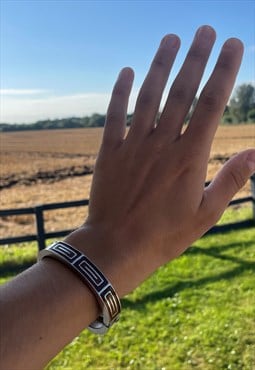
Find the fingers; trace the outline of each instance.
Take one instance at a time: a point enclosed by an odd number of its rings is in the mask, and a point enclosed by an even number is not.
[[[210,221],[208,227],[210,227],[217,222],[219,218],[233,197],[245,184],[249,178],[255,171],[255,149],[249,149],[238,154],[228,161],[223,167],[209,186],[205,190],[203,200],[201,204],[200,211],[202,219]]]
[[[114,87],[106,116],[106,120],[104,130],[102,146],[108,145],[106,146],[111,147],[115,147],[122,143],[125,134],[126,122],[126,118],[128,103],[129,96],[131,91],[134,75],[132,69],[128,68],[124,68],[120,73]]]
[[[199,146],[203,150],[208,153],[216,130],[219,122],[229,98],[235,81],[236,76],[240,66],[243,53],[243,46],[240,40],[232,38],[226,41],[222,49],[214,69],[208,81],[201,94],[190,122],[185,134],[189,142],[193,143],[192,145]]]
[[[157,52],[153,60],[149,71],[139,93],[130,130],[128,136],[135,136],[136,138],[142,136],[151,131],[155,124],[155,120],[158,112],[162,94],[175,58],[180,45],[180,41],[178,37],[174,35],[166,35],[163,39]]]
[[[198,30],[182,67],[175,80],[170,90],[166,104],[162,113],[158,127],[158,135],[166,134],[173,140],[179,136],[186,116],[194,99],[207,62],[216,37],[215,31],[210,26],[201,26]]]

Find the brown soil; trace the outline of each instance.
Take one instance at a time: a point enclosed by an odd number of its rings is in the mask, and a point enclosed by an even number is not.
[[[1,180],[0,185],[1,209],[26,207],[55,202],[61,202],[73,200],[88,199],[90,189],[93,170],[102,135],[102,129],[79,129],[75,130],[66,130],[39,132],[0,133],[1,151]],[[211,156],[208,167],[207,180],[211,180],[226,161],[234,154],[249,147],[255,147],[255,125],[234,126],[236,127],[219,127],[212,147]],[[60,230],[78,227],[85,219],[87,212],[87,207],[81,207],[74,209],[63,209],[45,212],[45,227],[46,231]],[[24,216],[11,216],[0,219],[0,238],[11,236],[35,233],[35,221],[32,215]],[[237,194],[236,198],[250,195],[250,186],[248,182],[245,187]]]

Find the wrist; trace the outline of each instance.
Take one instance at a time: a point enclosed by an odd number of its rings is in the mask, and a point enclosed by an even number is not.
[[[127,258],[122,253],[122,249],[117,237],[113,232],[107,231],[100,227],[87,225],[85,225],[67,236],[64,241],[80,251],[84,254],[94,263],[110,282],[116,291],[119,297],[122,297],[130,291],[126,286],[124,279],[122,278],[125,274]]]
[[[61,307],[61,316],[63,313],[65,317],[71,317],[76,323],[78,330],[82,330],[88,326],[99,314],[99,307],[96,298],[89,288],[77,278],[76,274],[60,262],[51,258],[46,258],[38,262],[38,263],[43,272],[44,276],[47,276],[50,298],[50,302],[56,302],[56,311]],[[71,326],[75,324],[70,322]],[[71,301],[73,305],[69,305]]]
[[[88,286],[95,296],[98,302],[100,309],[100,314],[97,319],[90,323],[88,329],[97,334],[104,334],[117,320],[118,322],[121,309],[121,304],[119,298],[110,282],[92,261],[80,251],[64,241],[57,241],[39,253],[38,257],[39,261],[45,258],[50,258],[59,261],[75,274],[86,286]]]
[[[162,242],[158,238],[149,241],[142,237],[141,233],[133,229],[127,230],[126,224],[122,231],[118,226],[115,231],[111,228],[107,229],[106,225],[96,224],[86,224],[67,236],[64,241],[85,254],[102,272],[111,283],[120,298],[131,292],[162,264],[160,254],[155,251],[150,245],[156,245]]]

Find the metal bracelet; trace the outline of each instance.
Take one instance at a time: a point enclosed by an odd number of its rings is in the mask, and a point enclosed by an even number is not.
[[[88,329],[94,333],[99,334],[103,334],[117,321],[118,321],[121,309],[121,304],[118,296],[111,284],[102,273],[84,254],[65,242],[57,242],[46,248],[40,251],[38,255],[38,261],[46,257],[50,257],[56,259],[65,264],[71,269],[78,274],[81,279],[85,282],[95,295],[102,311],[99,317],[89,325]]]

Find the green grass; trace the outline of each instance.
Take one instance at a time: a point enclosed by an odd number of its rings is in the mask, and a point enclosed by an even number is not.
[[[47,370],[63,369],[78,370],[86,369],[101,370],[133,369],[154,370],[188,370],[192,369],[215,370],[255,370],[255,227],[205,237],[196,242],[184,255],[161,268],[150,278],[131,294],[122,300],[123,310],[120,321],[104,336],[96,336],[85,330],[52,361]],[[30,263],[35,257],[37,247],[24,245],[20,247],[0,248],[0,261],[2,282],[14,274],[14,266],[18,263],[18,270]],[[248,207],[226,212],[220,223],[249,218],[252,212]]]

